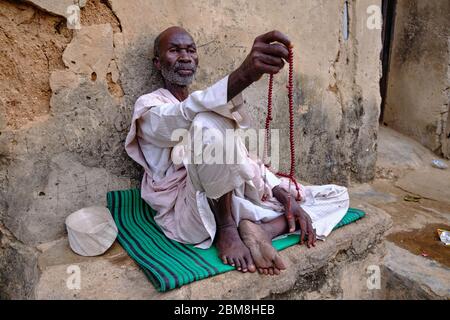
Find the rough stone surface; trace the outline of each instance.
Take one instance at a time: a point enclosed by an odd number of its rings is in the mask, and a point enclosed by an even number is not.
[[[394,195],[387,192],[381,192],[376,190],[372,185],[368,184],[362,184],[349,188],[350,199],[355,200],[362,202],[366,202],[375,206],[379,204],[393,203],[398,201],[398,197]]]
[[[68,7],[75,5],[82,7],[86,4],[86,0],[26,0],[26,1],[35,5],[41,9],[53,14],[59,15],[63,17],[67,17],[70,13],[70,10],[68,13]]]
[[[390,277],[389,281],[390,284],[386,291],[388,299],[450,299],[450,270],[436,262],[413,254],[388,242],[387,247],[387,254],[384,261],[384,266],[386,269],[386,274]]]
[[[444,170],[432,168],[415,171],[407,174],[396,182],[396,186],[397,186],[411,193],[430,199],[442,202],[446,202],[450,203],[450,190],[449,186],[450,176],[450,170]]]
[[[19,240],[32,244],[53,240],[61,236],[64,231],[63,221],[68,214],[81,207],[98,204],[105,204],[106,191],[131,187],[130,176],[136,171],[123,150],[123,141],[126,134],[120,98],[111,93],[108,82],[108,73],[116,73],[115,64],[112,53],[113,45],[112,27],[108,24],[84,27],[72,40],[76,45],[69,45],[64,52],[63,60],[68,69],[52,73],[50,80],[52,95],[50,102],[50,115],[46,121],[42,121],[22,130],[4,132],[0,137],[9,147],[8,153],[13,159],[6,168],[8,172],[6,194],[7,209],[4,217],[5,224]],[[91,54],[99,51],[102,54]]]
[[[37,267],[37,260],[38,254],[37,250],[24,245],[17,241],[11,240],[13,237],[0,223],[0,299],[28,299],[34,297],[34,289],[39,278],[39,271]]]
[[[437,153],[450,157],[450,124],[449,119],[450,79],[450,3],[445,0],[437,0],[425,1],[398,1],[392,52],[392,57],[389,72],[387,99],[384,115],[384,120],[389,126],[410,136]]]
[[[376,168],[376,174],[378,178],[397,178],[401,176],[407,171],[432,167],[431,166],[432,160],[437,158],[428,149],[415,140],[384,126],[380,126],[379,132],[378,149],[378,156]]]
[[[384,234],[391,225],[391,219],[381,210],[365,205],[367,216],[361,220],[337,230],[324,242],[319,242],[316,248],[308,249],[304,246],[294,246],[282,251],[282,256],[286,263],[288,269],[278,277],[272,277],[234,271],[199,281],[165,293],[158,293],[119,245],[113,246],[104,256],[97,258],[80,257],[71,252],[66,239],[60,240],[44,250],[39,259],[39,267],[42,273],[35,291],[35,297],[41,299],[84,299],[89,298],[108,299],[227,299],[300,298],[304,299],[317,298],[323,299],[361,296],[374,297],[375,292],[368,292],[366,284],[367,276],[365,266],[376,261],[380,261],[384,253],[380,244]],[[67,268],[74,265],[80,266],[81,274],[81,290],[69,290],[66,285],[68,277]]]
[[[383,261],[374,262],[374,265],[381,265],[382,288],[380,294],[383,299],[448,299],[450,270],[448,266],[448,248],[437,238],[436,228],[442,228],[447,229],[450,224],[450,204],[448,195],[444,196],[448,191],[448,172],[431,168],[431,160],[437,156],[416,141],[385,127],[380,127],[379,153],[377,163],[377,173],[388,173],[369,184],[351,186],[349,190],[353,205],[360,203],[369,203],[383,210],[390,215],[393,221],[393,226],[387,233],[388,245],[386,246],[387,254]],[[422,197],[418,202],[405,201],[404,197],[414,191],[420,195],[431,194],[436,200]],[[406,177],[415,177],[407,183],[403,183],[405,188],[398,186],[399,182],[406,182]],[[428,171],[433,170],[434,174]],[[421,256],[426,253],[426,257]]]
[[[62,57],[64,63],[72,73],[79,74],[92,74],[94,73],[99,76],[106,76],[110,62],[114,59],[113,42],[113,31],[110,24],[101,24],[88,27],[84,27],[80,31],[76,33],[70,44],[66,48]]]
[[[377,166],[377,179],[370,184],[356,185],[351,186],[349,190],[352,201],[367,202],[384,210],[393,217],[394,227],[388,232],[397,233],[395,232],[418,230],[424,228],[430,224],[450,224],[450,204],[444,195],[448,192],[449,170],[439,170],[431,167],[431,160],[436,158],[435,154],[416,141],[381,125],[379,133],[379,142]],[[444,200],[438,201],[422,197],[418,202],[405,201],[404,197],[413,191],[422,194],[429,194],[433,189],[434,198]],[[399,187],[398,183],[403,181],[408,176],[419,178],[404,185],[404,189]],[[422,188],[416,188],[414,184],[420,184]],[[424,172],[431,171],[435,173],[428,175]]]
[[[196,1],[180,11],[178,1],[135,0],[41,1],[18,1],[0,1],[0,38],[1,42],[0,75],[0,218],[6,231],[5,247],[0,253],[0,260],[23,265],[21,273],[31,275],[36,269],[35,246],[56,240],[65,235],[64,220],[67,215],[81,207],[105,204],[106,191],[139,186],[141,170],[126,155],[123,146],[129,126],[133,104],[138,96],[156,89],[161,83],[151,66],[151,54],[154,37],[164,28],[175,24],[185,26],[196,39],[201,63],[194,88],[203,88],[226,75],[238,66],[247,54],[255,36],[272,29],[279,29],[290,36],[295,46],[295,58],[297,175],[310,183],[334,183],[347,184],[352,180],[367,181],[374,177],[380,96],[378,88],[380,70],[379,53],[381,47],[380,30],[365,29],[369,0],[350,1],[350,38],[346,41],[342,39],[341,26],[343,1],[290,1],[273,11],[273,1],[264,0],[255,5],[242,1]],[[267,81],[260,81],[249,88],[244,94],[256,128],[262,128],[266,110]],[[274,128],[282,128],[280,136],[286,136],[287,120],[286,71],[276,77]],[[64,11],[71,2],[81,6],[81,30],[67,29]],[[19,290],[20,279],[5,285],[12,296],[28,296],[29,289]],[[288,153],[280,152],[282,169],[288,168]],[[0,274],[6,279],[11,266],[1,263]],[[287,140],[281,140],[280,150],[288,148]],[[10,260],[15,255],[21,260]],[[25,275],[21,279],[33,278]]]
[[[52,71],[64,68],[61,57],[65,47],[71,40],[72,32],[64,27],[64,18],[51,16],[31,6],[11,1],[1,1],[0,6],[0,41],[2,45],[0,49],[0,132],[8,129],[13,130],[25,127],[34,121],[43,121],[48,117],[50,110],[49,102],[51,91],[48,80]],[[6,149],[10,144],[1,142],[0,159],[8,156]]]

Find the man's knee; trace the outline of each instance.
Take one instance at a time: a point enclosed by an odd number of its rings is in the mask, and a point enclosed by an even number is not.
[[[234,129],[233,121],[218,114],[213,112],[199,112],[195,117],[192,122],[192,127],[200,128],[205,129],[216,129],[224,133],[226,129]]]
[[[226,146],[231,147],[233,146],[234,138],[234,126],[232,121],[224,117],[213,112],[201,112],[194,119],[191,128],[191,144],[194,152],[198,153],[199,151],[204,152],[207,147],[222,151],[221,154],[225,152]],[[233,141],[228,141],[229,139],[233,139]]]

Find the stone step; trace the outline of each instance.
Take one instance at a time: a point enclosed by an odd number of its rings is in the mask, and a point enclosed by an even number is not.
[[[383,251],[382,241],[385,233],[391,226],[391,219],[384,211],[369,205],[360,206],[368,214],[362,219],[333,232],[324,242],[320,241],[315,248],[309,249],[305,246],[292,246],[281,253],[288,268],[279,276],[264,276],[257,274],[244,274],[234,271],[199,281],[165,293],[157,292],[140,269],[126,253],[119,244],[115,243],[102,257],[81,257],[71,252],[66,238],[40,247],[42,251],[38,259],[41,273],[35,291],[35,298],[42,299],[221,299],[308,298],[328,298],[357,297],[363,290],[366,296],[376,298],[376,293],[368,290],[366,284],[367,276],[364,264],[381,261]],[[74,275],[69,274],[74,270],[80,270],[80,289],[74,288]],[[67,287],[68,281],[72,286],[72,290]],[[358,284],[356,288],[354,278]]]
[[[424,258],[424,257],[415,255],[408,251],[397,246],[390,242],[386,242],[387,254],[384,260],[384,273],[386,277],[386,299],[441,299],[450,300],[450,269],[433,260]]]

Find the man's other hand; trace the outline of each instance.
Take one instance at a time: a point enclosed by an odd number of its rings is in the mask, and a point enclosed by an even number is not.
[[[296,230],[295,226],[297,221],[299,225],[301,233],[300,236],[300,244],[304,243],[307,235],[307,241],[306,243],[308,248],[315,246],[316,238],[316,234],[312,224],[311,218],[309,216],[294,199],[293,200],[291,196],[291,212],[287,211],[288,207],[289,206],[285,205],[286,211],[286,217],[288,224],[289,232],[292,232]]]

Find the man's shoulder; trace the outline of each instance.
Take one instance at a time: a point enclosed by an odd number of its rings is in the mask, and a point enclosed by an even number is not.
[[[167,103],[164,95],[163,94],[163,89],[161,88],[152,92],[144,94],[140,96],[136,99],[135,105],[153,106],[161,104]]]

